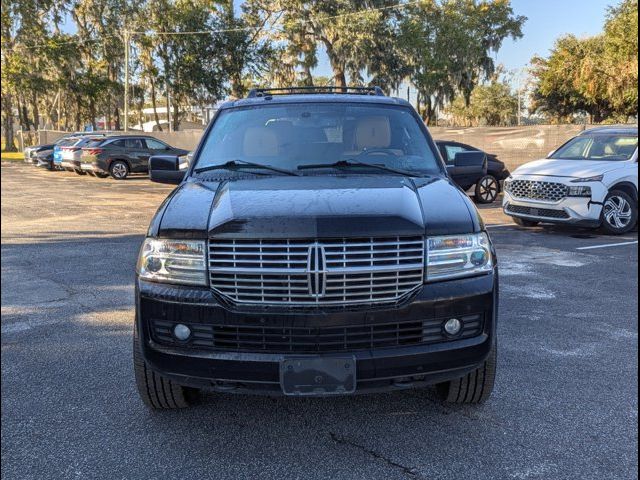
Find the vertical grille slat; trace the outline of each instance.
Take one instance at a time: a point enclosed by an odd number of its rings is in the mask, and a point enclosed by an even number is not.
[[[219,239],[213,238],[209,240],[209,264],[211,288],[234,303],[249,305],[277,305],[309,307],[315,305],[351,305],[395,302],[422,284],[424,272],[424,241],[422,237],[370,237],[368,238],[316,239],[299,240],[295,239]]]

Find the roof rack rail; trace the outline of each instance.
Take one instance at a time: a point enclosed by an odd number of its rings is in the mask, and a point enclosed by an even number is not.
[[[261,88],[251,89],[248,94],[248,98],[253,98],[277,95],[306,94],[347,94],[368,95],[385,96],[383,91],[379,86],[367,87],[347,87],[325,86],[321,87],[311,86],[304,86],[300,87],[289,87],[267,88]]]

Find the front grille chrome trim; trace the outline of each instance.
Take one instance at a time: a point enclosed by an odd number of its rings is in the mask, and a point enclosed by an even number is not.
[[[409,295],[423,284],[424,272],[424,237],[410,237],[338,239],[275,240],[209,239],[209,270],[211,289],[234,304],[250,306],[272,305],[309,307],[314,306],[365,305],[396,302]]]
[[[513,198],[551,202],[558,202],[563,200],[568,196],[569,187],[563,183],[528,180],[513,180],[508,184],[507,191]]]

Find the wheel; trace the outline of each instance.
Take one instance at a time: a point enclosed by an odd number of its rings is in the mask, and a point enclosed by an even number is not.
[[[143,358],[142,355],[140,342],[135,328],[133,336],[133,358],[135,379],[138,392],[142,400],[149,408],[158,410],[177,409],[189,407],[197,397],[197,389],[181,386],[151,370]]]
[[[606,197],[601,215],[602,227],[607,233],[617,235],[626,233],[634,229],[637,223],[638,215],[638,209],[637,202],[630,196],[626,192],[618,190],[612,190]]]
[[[436,385],[436,390],[440,399],[448,403],[465,404],[471,404],[484,403],[490,396],[494,388],[497,360],[497,346],[494,345],[487,359],[481,367],[469,373],[461,378],[442,383]]]
[[[499,190],[499,182],[494,176],[490,175],[486,175],[479,180],[476,184],[475,189],[475,202],[482,204],[486,204],[493,203],[498,196]]]
[[[531,220],[524,219],[516,217],[512,217],[513,220],[517,225],[525,227],[533,227],[537,226],[540,222]]]
[[[129,172],[129,168],[126,162],[119,160],[117,160],[112,162],[109,168],[110,173],[113,178],[117,180],[123,180],[128,176]]]
[[[87,173],[87,172],[80,169],[74,169],[75,173],[79,175],[86,175]]]

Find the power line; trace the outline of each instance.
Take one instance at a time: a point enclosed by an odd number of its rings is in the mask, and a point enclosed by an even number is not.
[[[199,30],[197,31],[158,31],[154,30],[128,31],[130,35],[181,36],[186,35],[198,35],[226,33],[249,32],[263,29],[265,27],[255,26],[249,27],[240,27],[225,29]],[[340,18],[361,16],[372,12],[406,8],[411,6],[421,4],[427,0],[415,0],[381,7],[371,8],[329,16],[320,17],[319,21],[334,20]],[[20,48],[27,49],[33,49],[78,43],[77,44],[96,42],[108,38],[118,37],[118,35],[105,35],[97,39],[76,39],[60,42],[48,42],[32,45],[21,45]],[[276,29],[273,24],[264,31],[278,33],[283,33],[283,29]]]

